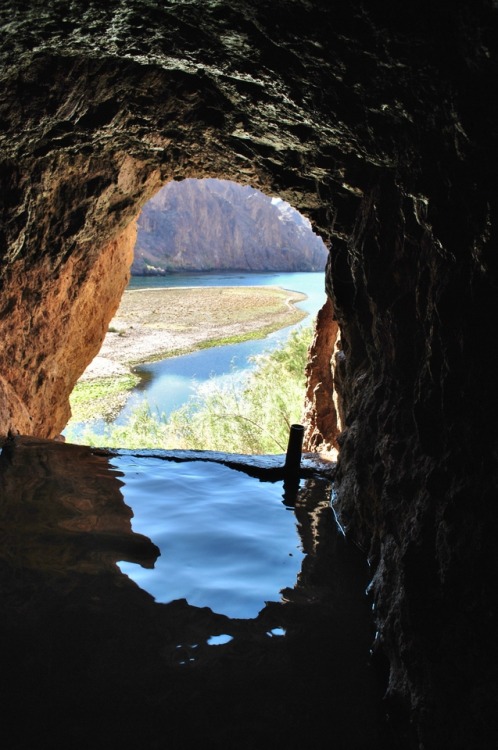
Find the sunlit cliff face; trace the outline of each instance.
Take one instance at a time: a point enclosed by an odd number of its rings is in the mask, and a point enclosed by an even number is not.
[[[415,742],[462,747],[483,746],[490,729],[490,707],[478,697],[490,691],[490,647],[495,597],[488,584],[494,565],[496,447],[495,328],[497,313],[495,174],[496,152],[496,13],[491,2],[441,4],[411,3],[378,12],[359,3],[275,2],[154,3],[124,2],[75,11],[59,1],[49,5],[4,3],[0,12],[3,24],[1,196],[0,389],[0,430],[55,437],[68,418],[67,398],[77,378],[95,354],[126,283],[133,242],[133,222],[144,202],[170,178],[213,176],[249,184],[283,198],[307,216],[332,247],[326,282],[330,303],[321,325],[339,324],[340,340],[334,342],[333,373],[337,411],[342,420],[336,496],[343,524],[370,555],[380,651],[388,658],[390,694],[413,721]],[[336,440],[332,419],[311,446]],[[334,409],[330,382],[320,410]],[[469,631],[477,634],[472,656],[465,657]]]

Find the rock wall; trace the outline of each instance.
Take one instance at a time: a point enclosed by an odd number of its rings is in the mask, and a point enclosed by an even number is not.
[[[324,453],[332,459],[337,459],[338,439],[341,429],[339,405],[337,399],[337,390],[334,384],[334,364],[338,353],[336,349],[339,342],[339,330],[338,323],[334,318],[332,302],[329,298],[317,315],[314,336],[309,351],[306,372],[306,388],[305,407],[303,420],[305,427],[303,446],[305,451]]]
[[[0,308],[2,324],[2,435],[9,429],[55,436],[67,415],[67,393],[97,345],[126,278],[127,242],[119,240],[146,200],[171,178],[212,176],[235,180],[281,197],[309,217],[332,248],[326,285],[333,306],[324,314],[322,334],[337,320],[341,334],[332,354],[341,435],[334,505],[344,526],[369,555],[377,633],[375,652],[385,661],[389,712],[404,747],[495,748],[496,650],[496,431],[498,399],[495,384],[497,297],[495,164],[497,160],[497,10],[492,1],[383,3],[381,9],[356,0],[332,3],[312,0],[164,4],[133,0],[75,10],[63,0],[47,3],[3,3],[0,12],[3,27],[0,181]],[[102,308],[89,302],[87,282],[99,258]],[[63,333],[92,325],[96,308],[101,316],[87,342],[82,332],[72,341]],[[330,445],[337,436],[321,433]]]
[[[99,351],[109,323],[116,310],[129,279],[137,226],[134,221],[113,240],[107,242],[103,248],[84,258],[71,256],[57,269],[46,259],[33,265],[20,261],[14,262],[10,270],[7,289],[8,298],[0,316],[0,336],[4,344],[0,353],[0,386],[6,389],[0,412],[3,418],[2,433],[19,433],[54,438],[63,430],[70,416],[69,397],[77,379]]]
[[[328,253],[323,241],[314,233],[305,218],[285,203],[273,200],[260,191],[225,180],[209,179],[197,180],[187,179],[180,182],[169,182],[145,205],[139,217],[137,239],[132,267],[132,275],[157,275],[165,272],[201,270],[297,271],[324,271]]]
[[[418,725],[417,739],[405,737],[406,746],[435,746],[491,748],[496,736],[493,727],[496,649],[491,633],[496,621],[496,597],[492,581],[496,572],[496,516],[494,511],[496,438],[494,434],[496,400],[491,361],[497,355],[475,316],[495,328],[495,281],[479,260],[486,223],[487,191],[469,201],[465,214],[445,198],[439,206],[432,198],[433,183],[428,186],[428,204],[400,192],[394,183],[368,191],[360,209],[349,279],[331,276],[342,317],[349,321],[341,329],[342,355],[334,372],[344,411],[337,479],[336,505],[345,528],[351,531],[369,556],[373,577],[371,587],[378,626],[375,646],[389,661],[388,692],[394,719]],[[451,183],[456,193],[469,190],[469,182]],[[386,286],[384,269],[393,269]]]

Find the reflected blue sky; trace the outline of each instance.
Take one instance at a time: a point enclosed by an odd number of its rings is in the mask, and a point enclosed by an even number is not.
[[[177,599],[186,599],[190,605],[210,608],[215,612],[234,618],[255,618],[267,601],[280,601],[280,589],[294,586],[301,567],[303,556],[294,513],[282,504],[283,483],[264,482],[219,464],[200,461],[176,463],[158,459],[121,456],[112,458],[111,463],[124,474],[122,491],[125,501],[133,510],[132,528],[136,532],[146,535],[160,548],[161,554],[152,571],[135,564],[119,562],[120,569],[159,602],[167,603]]]

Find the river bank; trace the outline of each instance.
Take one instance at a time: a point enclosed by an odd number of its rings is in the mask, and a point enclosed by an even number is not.
[[[307,298],[305,294],[270,286],[240,287],[192,287],[126,290],[116,315],[112,320],[99,354],[87,368],[79,380],[83,381],[128,374],[132,365],[140,364],[194,351],[198,349],[243,341],[255,337],[263,337],[271,332],[298,322],[307,315],[293,304]]]
[[[111,418],[120,411],[139,379],[132,371],[133,366],[189,353],[200,349],[265,337],[271,332],[294,324],[306,317],[307,313],[295,307],[295,303],[307,299],[305,294],[272,286],[244,286],[214,287],[191,287],[134,289],[125,291],[119,309],[111,322],[100,352],[81,376],[71,397],[72,422]]]

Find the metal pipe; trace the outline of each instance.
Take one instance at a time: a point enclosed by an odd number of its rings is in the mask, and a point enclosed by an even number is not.
[[[289,438],[284,469],[286,476],[298,476],[300,470],[304,432],[304,426],[300,424],[291,424]]]

